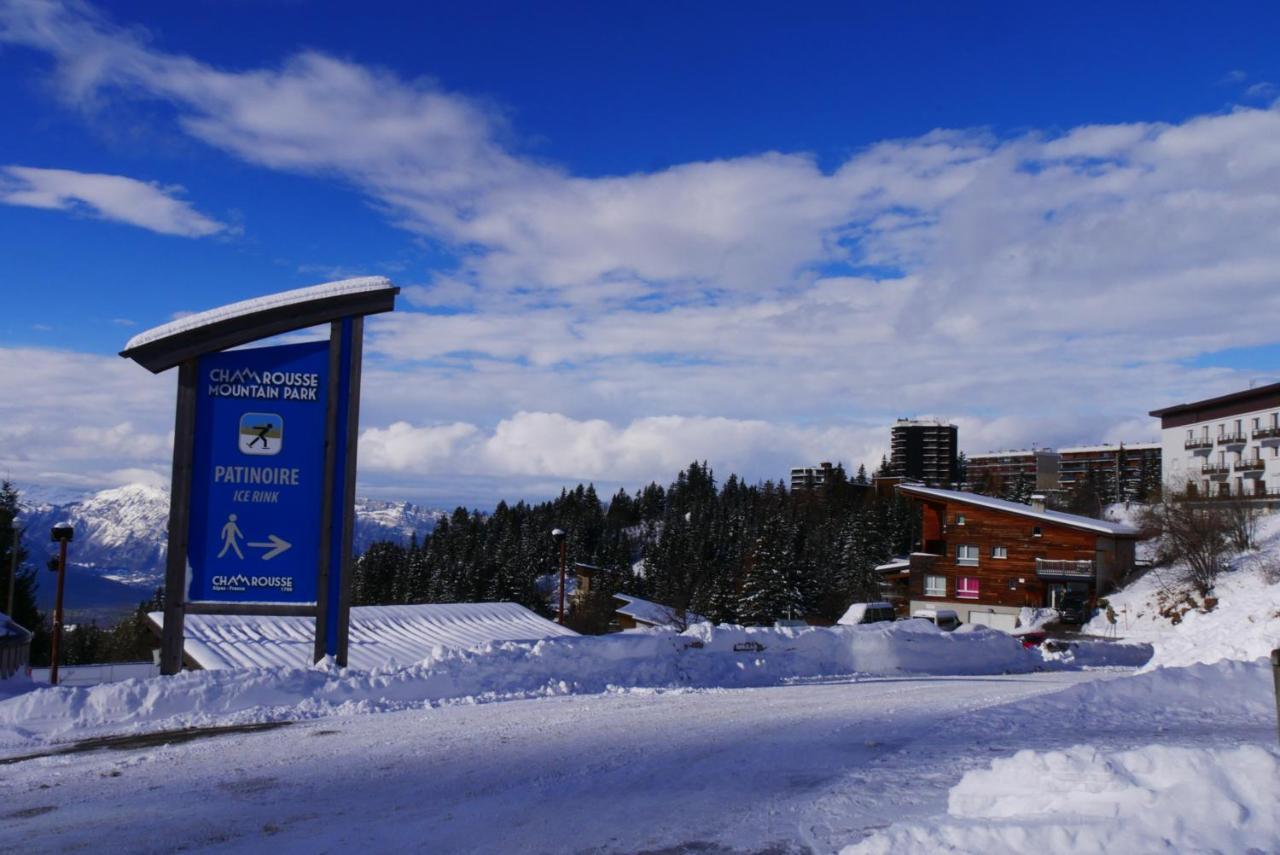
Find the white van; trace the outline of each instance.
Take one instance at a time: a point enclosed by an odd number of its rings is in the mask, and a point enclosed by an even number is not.
[[[912,614],[912,618],[919,618],[927,620],[933,623],[940,629],[946,631],[952,631],[959,627],[961,622],[956,611],[949,609],[942,609],[924,608],[916,611]]]
[[[841,625],[854,625],[893,621],[897,618],[894,608],[889,602],[875,602],[871,603],[856,603],[851,605],[837,623]]]

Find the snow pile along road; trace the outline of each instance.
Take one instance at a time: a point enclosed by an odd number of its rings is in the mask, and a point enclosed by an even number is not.
[[[0,703],[0,750],[16,750],[53,739],[107,732],[131,732],[186,726],[311,718],[327,715],[399,710],[451,702],[472,702],[641,688],[735,688],[777,685],[791,681],[865,674],[919,674],[962,675],[1024,673],[1044,667],[1042,656],[1006,634],[978,626],[945,634],[924,620],[853,627],[768,629],[699,625],[684,632],[652,631],[593,637],[564,637],[531,642],[494,642],[463,651],[439,648],[418,664],[360,671],[323,666],[185,672],[181,675],[82,688],[44,688]]]
[[[1108,753],[1087,745],[1049,753],[1026,750],[992,763],[989,769],[968,772],[950,792],[947,817],[939,822],[894,826],[842,851],[844,855],[955,852],[973,853],[1078,852],[1274,852],[1280,837],[1280,758],[1273,751],[1250,745],[1232,749],[1203,749],[1154,745],[1135,750]]]

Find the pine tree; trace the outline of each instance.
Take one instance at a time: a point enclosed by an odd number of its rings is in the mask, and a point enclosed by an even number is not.
[[[19,494],[8,480],[0,482],[0,597],[7,598],[13,561],[13,550],[17,549],[17,573],[14,582],[14,602],[12,619],[33,633],[31,648],[31,663],[35,665],[47,665],[50,657],[50,631],[46,624],[47,616],[38,609],[36,596],[37,588],[36,570],[27,564],[27,552],[21,544],[25,531],[20,529],[15,537],[13,522],[19,514]],[[0,600],[0,607],[7,605],[6,600]]]
[[[779,514],[766,519],[755,544],[751,565],[745,577],[739,603],[739,615],[743,622],[752,625],[770,625],[779,619],[803,617],[804,599],[800,586],[792,544],[793,532],[790,525]]]

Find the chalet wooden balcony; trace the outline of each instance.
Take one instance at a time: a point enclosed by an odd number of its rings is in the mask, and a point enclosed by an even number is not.
[[[1096,573],[1095,562],[1091,560],[1074,560],[1044,559],[1036,558],[1036,575],[1042,579],[1093,579]]]
[[[1224,476],[1230,474],[1230,465],[1223,463],[1210,463],[1206,462],[1201,468],[1201,474],[1208,476]]]
[[[1214,444],[1211,438],[1204,437],[1185,440],[1184,447],[1187,450],[1207,449],[1212,448]]]
[[[1229,446],[1234,445],[1242,445],[1246,443],[1247,439],[1243,434],[1239,433],[1226,434],[1220,435],[1216,438],[1216,444]]]

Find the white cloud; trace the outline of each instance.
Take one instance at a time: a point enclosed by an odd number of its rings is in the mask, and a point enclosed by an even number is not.
[[[369,323],[362,470],[398,488],[429,475],[433,484],[519,490],[579,477],[662,478],[697,456],[755,477],[781,477],[788,465],[828,459],[877,461],[893,417],[931,413],[958,421],[966,450],[1152,438],[1148,409],[1242,387],[1252,372],[1192,367],[1204,353],[1274,344],[1280,322],[1280,110],[1243,108],[1175,123],[1133,122],[997,138],[980,130],[944,130],[868,146],[828,171],[803,152],[749,154],[634,174],[586,178],[522,154],[514,132],[496,110],[441,86],[308,51],[263,69],[229,70],[160,50],[136,32],[120,30],[83,6],[57,7],[18,1],[0,19],[0,40],[33,46],[54,56],[63,97],[92,111],[113,97],[164,99],[190,134],[251,163],[346,181],[403,228],[453,246],[457,269],[433,272],[405,293],[410,309]],[[99,429],[130,422],[158,432],[133,414],[106,408]]]
[[[0,168],[0,203],[18,206],[74,211],[85,211],[101,219],[129,224],[162,234],[190,237],[203,237],[224,231],[226,226],[196,211],[190,204],[175,197],[181,187],[165,187],[123,176],[11,165]]]

